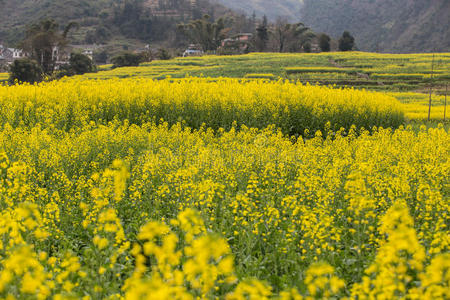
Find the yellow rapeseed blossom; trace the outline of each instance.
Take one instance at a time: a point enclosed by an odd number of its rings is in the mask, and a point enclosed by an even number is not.
[[[0,298],[32,299],[279,299],[376,298],[447,299],[449,287],[450,213],[449,191],[450,165],[450,137],[447,126],[384,128],[402,123],[402,111],[391,97],[360,91],[307,86],[295,83],[220,79],[77,81],[77,80],[0,87]]]

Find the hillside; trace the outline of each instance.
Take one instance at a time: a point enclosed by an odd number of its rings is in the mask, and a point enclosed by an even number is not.
[[[86,25],[90,22],[89,26],[99,24],[100,20],[99,15],[102,11],[110,11],[114,0],[103,0],[89,1],[83,0],[79,1],[67,0],[25,0],[21,1],[9,0],[3,0],[0,12],[0,40],[9,43],[15,43],[23,37],[25,25],[31,23],[35,22],[43,18],[53,18],[61,24],[71,21],[77,21],[81,23],[82,27],[89,27]]]
[[[316,31],[330,34],[337,38],[347,29],[356,37],[358,49],[369,51],[394,52],[421,52],[448,51],[450,47],[450,1],[446,0],[341,0],[281,0],[277,1],[265,0],[215,0],[234,9],[242,10],[250,15],[254,10],[258,16],[265,14],[274,21],[277,16],[286,16],[291,21],[301,21],[311,27]]]
[[[358,47],[363,50],[390,52],[421,52],[448,51],[450,47],[450,1],[446,0],[398,0],[394,1],[378,0],[305,0],[302,10],[302,20],[316,30],[326,32],[337,37],[345,30],[349,30],[355,35]]]
[[[70,36],[71,42],[81,44],[108,44],[125,48],[129,45],[137,45],[145,43],[158,43],[162,44],[170,39],[175,40],[175,27],[178,22],[185,22],[194,17],[199,17],[206,13],[218,16],[230,13],[229,9],[216,4],[210,4],[208,0],[166,0],[162,1],[156,0],[76,0],[26,0],[22,1],[10,0],[0,0],[0,40],[9,45],[15,45],[23,39],[26,25],[33,23],[45,18],[54,18],[62,27],[71,21],[75,21],[80,25],[79,29]]]
[[[214,0],[226,6],[238,11],[242,11],[250,15],[255,12],[258,17],[262,17],[264,15],[268,16],[269,19],[274,20],[279,16],[286,17],[292,22],[300,21],[300,13],[303,0],[279,0],[275,1],[271,0],[249,0],[245,1],[237,0]]]
[[[81,0],[0,0],[0,40],[9,45],[14,45],[22,39],[26,25],[48,17],[56,19],[62,26],[71,21],[79,22],[81,28],[71,35],[71,42],[82,44],[98,43],[109,44],[118,49],[126,48],[130,45],[141,45],[145,43],[162,44],[170,40],[172,46],[178,42],[175,32],[175,24],[206,13],[217,17],[231,12],[223,6],[252,15],[254,11],[259,18],[265,14],[273,21],[278,16],[285,16],[292,22],[301,21],[317,32],[324,32],[338,38],[344,30],[350,31],[356,38],[358,49],[368,51],[395,52],[425,52],[448,51],[450,47],[450,0],[399,0],[395,1],[381,0],[250,0],[246,1],[234,0],[99,0],[92,1]]]

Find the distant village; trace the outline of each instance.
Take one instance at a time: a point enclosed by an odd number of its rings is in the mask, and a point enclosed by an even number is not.
[[[70,45],[61,49],[57,46],[53,47],[52,55],[52,59],[55,63],[56,68],[69,62],[70,54],[74,52],[81,53],[94,60],[94,53],[97,51],[101,51],[103,46],[94,44],[95,45]],[[215,51],[219,54],[240,54],[247,53],[251,47],[253,40],[253,33],[240,33],[225,39],[221,42],[221,46]],[[31,56],[30,54],[19,48],[10,48],[6,47],[0,43],[0,66],[7,66],[13,63],[17,59]],[[194,56],[200,56],[204,55],[204,51],[202,50],[200,45],[190,44],[181,56],[185,57]],[[152,51],[149,44],[144,47],[145,48],[133,50],[134,53],[139,53]],[[312,43],[311,52],[320,52],[320,49],[317,43]]]
[[[94,52],[102,46],[96,45],[69,45],[62,50],[57,46],[53,47],[52,52],[52,59],[55,63],[56,66],[67,64],[70,58],[70,53],[75,52],[79,52],[87,56],[93,61]],[[0,65],[8,65],[12,64],[15,60],[20,59],[26,57],[30,57],[31,55],[22,49],[16,48],[9,48],[0,43]]]
[[[101,50],[103,46],[101,45],[70,45],[62,49],[57,46],[53,47],[52,54],[52,59],[55,63],[56,69],[60,66],[68,63],[70,58],[70,53],[76,52],[84,54],[92,60],[94,60],[94,53]],[[227,52],[234,52],[234,54],[238,54],[245,53],[250,47],[253,36],[251,33],[240,33],[230,38],[224,39],[221,43],[221,47],[219,47],[218,51],[230,50]],[[16,60],[26,57],[30,57],[31,55],[22,49],[16,48],[9,48],[0,43],[0,66],[7,66],[11,64]],[[204,52],[199,45],[191,44],[182,54],[183,57],[196,56],[200,56],[204,55]],[[151,51],[150,46],[146,45],[144,48],[133,51],[135,53],[139,53]]]

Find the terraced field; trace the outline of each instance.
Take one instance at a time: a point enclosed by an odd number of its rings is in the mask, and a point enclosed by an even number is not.
[[[158,79],[168,77],[184,77],[188,74],[192,76],[221,77],[228,77],[241,78],[251,74],[270,74],[276,77],[298,80],[305,82],[325,84],[335,84],[339,86],[354,86],[371,89],[394,91],[422,91],[428,87],[431,80],[431,68],[434,59],[433,82],[438,90],[442,90],[442,86],[450,80],[450,53],[428,54],[410,54],[406,55],[357,52],[337,52],[335,53],[303,54],[288,54],[256,53],[240,56],[210,56],[190,58],[178,58],[167,61],[157,61],[142,64],[139,68],[123,68],[87,75],[88,78],[133,77],[149,77]],[[105,66],[106,70],[112,66]]]
[[[0,83],[3,82],[7,81],[9,77],[9,74],[7,73],[0,73]]]
[[[272,80],[285,79],[315,85],[332,85],[338,87],[350,87],[390,93],[404,104],[407,117],[411,119],[425,120],[428,115],[428,95],[431,82],[433,89],[431,117],[435,120],[442,120],[444,116],[444,102],[445,86],[450,80],[450,53],[399,55],[356,52],[346,53],[336,53],[304,54],[289,54],[257,53],[240,56],[210,56],[190,58],[178,58],[167,61],[157,61],[142,64],[138,67],[130,67],[111,69],[111,65],[102,66],[99,73],[82,75],[84,79],[130,78],[139,77],[157,79],[170,78],[182,78],[187,76],[208,77],[223,77]],[[433,79],[431,79],[431,71],[433,63]]]

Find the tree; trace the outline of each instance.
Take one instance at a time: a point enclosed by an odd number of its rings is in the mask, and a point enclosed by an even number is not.
[[[322,52],[329,52],[330,50],[330,44],[331,38],[327,35],[323,33],[319,35],[319,46]]]
[[[264,15],[262,23],[256,28],[256,36],[255,45],[258,51],[261,52],[265,51],[267,47],[267,43],[269,39],[268,22],[267,16]]]
[[[107,51],[103,50],[104,51],[96,52],[94,54],[94,62],[97,64],[106,64],[108,59],[108,55]]]
[[[307,26],[302,23],[289,24],[286,19],[280,18],[279,17],[275,25],[275,31],[274,33],[277,46],[279,52],[287,52],[285,51],[294,52],[298,52],[302,50],[305,43],[310,42],[314,35]]]
[[[164,49],[165,48],[161,48],[158,50],[157,57],[158,59],[163,60],[170,60],[172,57],[168,50]]]
[[[305,53],[311,53],[312,49],[312,46],[310,42],[309,41],[307,42],[303,45],[303,49]]]
[[[49,75],[54,71],[56,60],[56,53],[64,48],[68,44],[67,35],[71,29],[78,26],[77,23],[73,22],[69,23],[61,33],[59,30],[59,26],[53,19],[47,19],[35,24],[30,25],[26,32],[26,37],[22,44],[23,49],[31,54],[32,58],[36,60],[41,67],[44,73]]]
[[[202,47],[203,51],[217,50],[220,45],[222,40],[225,39],[225,24],[224,19],[220,18],[216,22],[212,23],[210,16],[206,15],[200,19],[194,20],[187,24],[180,24],[177,26],[179,31],[183,33],[193,44],[198,44]]]
[[[87,56],[83,54],[79,53],[72,53],[69,61],[71,69],[73,70],[75,74],[82,74],[90,72],[94,72],[95,68],[91,59]]]
[[[140,55],[129,52],[124,52],[112,58],[111,60],[113,64],[113,68],[119,67],[130,66],[138,66],[141,61],[141,59]]]
[[[21,58],[23,59],[18,59],[13,62],[10,67],[10,74],[9,81],[12,85],[15,81],[21,82],[35,83],[41,81],[43,77],[43,73],[41,68],[37,62],[28,58]]]
[[[353,36],[347,31],[345,31],[342,36],[339,40],[339,50],[342,51],[352,51],[355,45],[355,40]]]

